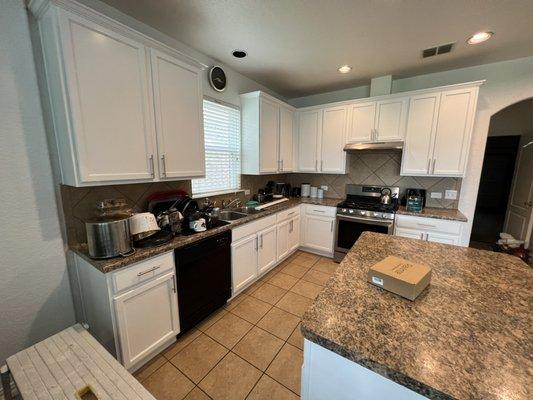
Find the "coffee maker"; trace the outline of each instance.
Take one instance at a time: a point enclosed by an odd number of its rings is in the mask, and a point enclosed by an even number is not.
[[[411,196],[417,196],[422,198],[422,205],[425,209],[426,205],[426,191],[425,189],[413,188],[407,188],[404,197],[402,198],[401,205],[405,206],[407,202],[407,199]]]

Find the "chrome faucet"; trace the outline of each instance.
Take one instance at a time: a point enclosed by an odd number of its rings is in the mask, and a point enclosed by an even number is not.
[[[239,198],[235,198],[227,203],[224,200],[222,203],[223,208],[230,208],[234,203],[236,207],[240,207],[241,206],[241,202]]]

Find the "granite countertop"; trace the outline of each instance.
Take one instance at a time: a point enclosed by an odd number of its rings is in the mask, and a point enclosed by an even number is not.
[[[103,273],[107,273],[171,250],[177,249],[206,238],[229,230],[257,219],[271,215],[288,208],[296,206],[303,203],[308,204],[331,206],[335,206],[342,200],[331,198],[318,199],[304,198],[290,198],[289,201],[274,205],[256,214],[252,214],[248,216],[232,222],[232,223],[203,232],[190,235],[179,235],[169,242],[161,246],[149,248],[137,249],[134,254],[124,257],[117,257],[108,259],[100,260],[93,259],[89,257],[87,245],[83,244],[69,248],[74,252],[79,255]]]
[[[303,317],[301,329],[305,338],[312,341],[431,399],[530,399],[533,379],[533,320],[531,312],[533,301],[533,270],[520,260],[510,255],[373,233],[365,232],[344,259],[333,276]],[[412,261],[428,265],[433,269],[431,284],[414,302],[402,298],[366,282],[366,273],[370,266],[391,254]]]
[[[463,222],[467,222],[468,220],[466,216],[462,214],[459,210],[455,209],[446,209],[442,208],[426,207],[420,212],[413,212],[407,211],[406,206],[400,206],[396,214],[415,216],[438,219],[459,221]]]

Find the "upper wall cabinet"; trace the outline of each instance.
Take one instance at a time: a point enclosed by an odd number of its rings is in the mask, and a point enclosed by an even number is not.
[[[59,7],[52,2],[34,1],[29,5],[37,20],[42,48],[45,75],[42,87],[47,88],[50,112],[48,125],[53,127],[53,155],[57,154],[62,183],[74,186],[84,186],[155,181],[160,179],[202,176],[204,172],[203,145],[201,71],[200,64],[186,63],[171,55],[172,50],[74,2],[62,3]]]
[[[460,88],[411,96],[405,143],[402,156],[401,175],[420,176],[443,176],[460,177],[464,175],[467,162],[479,88],[479,84]]]
[[[242,121],[242,173],[254,175],[288,172],[293,171],[293,142],[294,108],[260,91],[241,95]]]

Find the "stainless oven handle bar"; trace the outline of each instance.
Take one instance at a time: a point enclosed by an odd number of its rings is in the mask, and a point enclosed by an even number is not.
[[[360,223],[376,225],[389,226],[394,224],[394,220],[390,219],[381,219],[367,218],[369,217],[364,218],[347,216],[342,215],[338,215],[335,217],[339,220],[349,221],[360,222]]]

